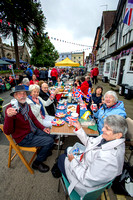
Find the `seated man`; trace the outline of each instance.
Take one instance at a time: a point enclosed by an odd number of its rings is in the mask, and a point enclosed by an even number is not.
[[[92,88],[92,84],[89,76],[86,76],[85,79],[85,81],[87,81],[89,85],[90,88]]]
[[[79,122],[71,122],[76,128],[74,132],[76,133],[78,137],[84,145],[82,145],[83,152],[78,152],[76,157],[73,152],[71,147],[67,150],[67,154],[63,154],[59,156],[58,162],[58,166],[61,171],[70,183],[68,190],[70,194],[74,188],[79,194],[82,198],[86,193],[97,189],[101,187],[122,173],[123,166],[124,162],[125,146],[125,135],[127,131],[127,123],[125,119],[121,116],[117,115],[110,115],[104,120],[103,134],[97,137],[98,138],[89,137],[86,135]]]
[[[54,93],[53,96],[53,100],[55,101],[51,102],[51,104],[47,106],[46,104],[45,108],[47,112],[50,116],[54,116],[56,112],[57,101],[55,97],[55,96],[59,91],[59,89],[57,88]],[[47,101],[50,97],[51,95],[48,89],[48,84],[47,83],[43,83],[41,86],[40,92],[39,95],[44,101]]]
[[[24,85],[26,90],[30,90],[29,89],[30,82],[28,78],[23,78],[22,83],[22,85]]]
[[[39,151],[35,160],[32,165],[32,168],[44,173],[49,171],[49,166],[48,166],[43,163],[50,154],[49,150],[52,148],[54,141],[53,137],[50,133],[50,129],[49,128],[45,128],[36,118],[32,112],[30,107],[26,102],[27,94],[28,92],[23,85],[17,85],[19,86],[15,86],[15,90],[10,94],[12,96],[17,100],[15,105],[13,105],[9,104],[6,109],[5,112],[4,130],[5,134],[9,135],[11,134],[13,138],[16,142],[18,145],[26,147],[41,147]]]

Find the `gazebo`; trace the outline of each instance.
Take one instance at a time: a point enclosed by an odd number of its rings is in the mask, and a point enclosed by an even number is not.
[[[63,60],[59,62],[55,63],[55,66],[66,66],[79,67],[79,63],[76,63],[71,60],[67,57],[68,58],[66,58]]]

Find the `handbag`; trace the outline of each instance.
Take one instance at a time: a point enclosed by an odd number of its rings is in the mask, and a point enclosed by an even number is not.
[[[115,178],[115,181],[114,179],[112,186],[112,190],[115,192],[113,193],[125,195],[133,197],[133,166],[131,166],[129,162],[124,162],[123,170],[121,175]]]

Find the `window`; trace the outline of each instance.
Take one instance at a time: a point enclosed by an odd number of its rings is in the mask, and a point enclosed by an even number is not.
[[[117,73],[118,61],[116,60],[117,61],[112,61],[111,64],[111,72],[110,76],[111,78],[116,79],[117,75]]]
[[[104,72],[109,73],[110,67],[110,62],[106,63],[106,71]]]
[[[132,51],[130,63],[130,67],[129,70],[132,71],[133,71],[133,53]]]

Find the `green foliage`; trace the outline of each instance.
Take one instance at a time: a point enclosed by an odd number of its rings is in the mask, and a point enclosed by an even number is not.
[[[12,71],[10,70],[0,70],[0,74],[12,74]],[[14,73],[23,73],[25,71],[21,70],[14,70]]]
[[[2,19],[3,20],[1,25],[0,26],[0,31],[3,37],[4,35],[5,39],[8,35],[9,36],[15,31],[19,40],[23,42],[27,42],[29,45],[33,39],[34,40],[35,35],[37,35],[37,31],[40,35],[42,33],[44,28],[45,28],[46,19],[43,14],[40,3],[34,3],[34,1],[32,0],[1,0],[0,7],[1,12],[0,15],[0,19]],[[9,27],[8,22],[10,22],[11,23]],[[24,29],[25,27],[25,31]]]
[[[55,61],[57,60],[59,56],[57,51],[56,51],[54,46],[50,41],[47,35],[47,32],[45,35],[38,37],[36,41],[36,45],[32,48],[31,55],[31,64],[32,64],[39,67],[53,67],[55,65]]]

